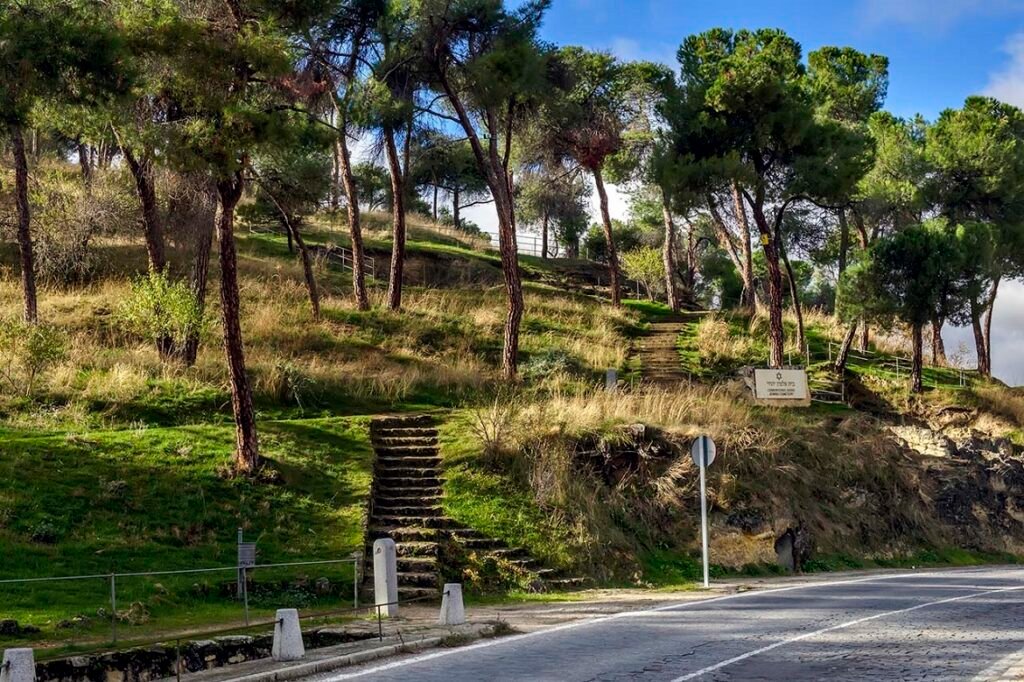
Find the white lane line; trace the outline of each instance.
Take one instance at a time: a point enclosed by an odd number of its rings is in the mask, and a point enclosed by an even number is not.
[[[374,674],[444,657],[499,645],[507,644],[571,629],[598,624],[622,618],[638,617],[664,611],[685,609],[728,600],[760,596],[802,589],[808,589],[892,580],[913,577],[918,579],[931,575],[938,577],[944,577],[956,572],[938,570],[877,576],[794,585],[763,590],[753,590],[682,603],[674,603],[640,611],[626,611],[587,620],[583,620],[521,634],[482,641],[475,644],[424,654],[374,667],[361,671],[348,672],[321,678],[322,682],[338,682]],[[967,573],[985,569],[971,569],[963,572]]]
[[[1003,588],[943,599],[900,609],[885,612],[853,620],[811,632],[805,633],[756,649],[694,672],[675,678],[670,682],[683,682],[699,677],[780,647],[820,635],[854,626],[882,618],[906,613],[933,606],[967,600],[982,596],[1013,591],[1024,590],[1024,586]]]

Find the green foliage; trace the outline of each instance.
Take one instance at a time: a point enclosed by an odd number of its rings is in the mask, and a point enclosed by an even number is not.
[[[641,247],[622,253],[622,268],[628,278],[642,283],[649,296],[653,301],[656,291],[664,288],[665,274],[664,260],[660,249],[652,247]]]
[[[185,280],[175,280],[167,272],[150,272],[133,282],[130,293],[117,309],[117,319],[126,330],[153,343],[159,343],[169,340],[180,347],[193,335],[201,333],[207,323],[202,308]]]
[[[67,338],[64,331],[54,326],[7,320],[0,323],[0,373],[9,392],[26,396],[33,395],[37,381],[43,373],[64,359],[67,354]]]

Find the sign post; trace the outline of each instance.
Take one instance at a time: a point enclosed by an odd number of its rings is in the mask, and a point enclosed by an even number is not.
[[[703,562],[703,584],[704,588],[709,588],[709,533],[707,517],[706,484],[706,468],[714,461],[716,454],[716,445],[710,436],[701,435],[693,443],[691,449],[691,456],[699,468],[700,493],[701,501],[702,558]]]

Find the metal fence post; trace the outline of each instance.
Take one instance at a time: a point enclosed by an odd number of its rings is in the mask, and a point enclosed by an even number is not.
[[[250,622],[249,611],[249,605],[247,585],[247,567],[242,567],[242,585],[245,621],[246,626],[249,626]]]
[[[110,587],[111,617],[112,640],[115,644],[117,641],[117,616],[116,593],[116,577],[114,573],[111,573],[109,577]]]
[[[354,575],[353,580],[353,608],[358,608],[359,604],[358,594],[359,584],[359,576],[360,566],[362,558],[361,553],[354,559],[353,568]]]

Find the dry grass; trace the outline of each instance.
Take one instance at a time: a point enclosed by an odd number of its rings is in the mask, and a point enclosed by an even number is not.
[[[267,257],[248,245],[243,234],[240,240],[240,281],[246,357],[256,394],[263,405],[296,408],[293,384],[297,381],[306,387],[306,404],[316,401],[328,407],[342,398],[350,410],[362,403],[372,409],[414,398],[421,402],[452,404],[490,390],[500,379],[498,368],[506,304],[503,287],[448,289],[406,288],[401,313],[383,310],[383,286],[370,290],[375,309],[367,314],[355,309],[347,273],[321,271],[322,321],[312,321],[299,259]],[[131,403],[145,400],[159,383],[162,391],[181,393],[212,390],[226,397],[227,376],[220,344],[218,282],[212,279],[207,304],[210,321],[195,367],[185,370],[162,363],[151,345],[123,332],[113,313],[130,290],[131,275],[144,265],[143,251],[114,240],[101,245],[118,257],[109,263],[110,274],[90,284],[64,289],[45,287],[40,290],[40,317],[68,333],[68,359],[50,372],[42,387],[43,393],[58,397],[65,405],[59,419],[78,420],[82,410],[67,409],[75,402]],[[629,343],[621,330],[633,321],[628,312],[615,312],[596,301],[559,292],[528,289],[521,341],[522,359],[528,365],[532,356],[555,352],[571,357],[576,371],[593,372],[625,365]],[[21,296],[19,282],[9,273],[0,280],[0,319],[20,316]],[[535,380],[555,388],[578,385],[581,376],[555,372]],[[20,419],[10,408],[8,420]],[[186,262],[181,253],[174,260]]]

